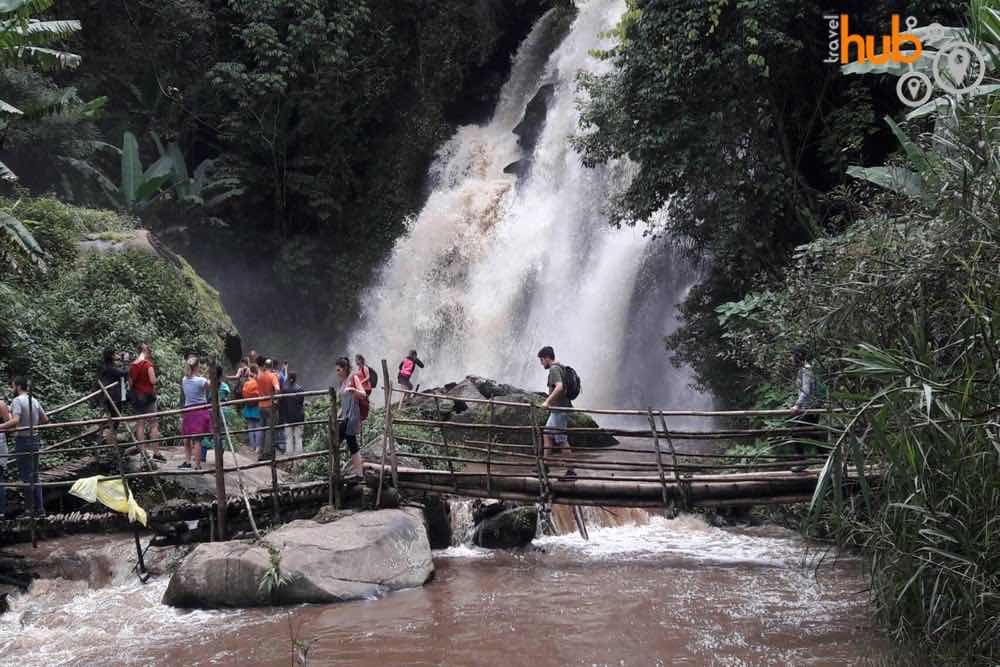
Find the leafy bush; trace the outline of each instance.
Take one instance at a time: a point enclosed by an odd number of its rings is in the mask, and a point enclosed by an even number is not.
[[[894,161],[912,171],[921,184],[918,196],[889,191],[871,199],[863,219],[841,235],[802,246],[782,284],[761,284],[754,294],[718,311],[734,358],[764,383],[780,384],[784,378],[772,360],[793,344],[806,344],[834,376],[840,398],[880,408],[839,417],[840,436],[822,476],[807,527],[836,536],[842,544],[860,546],[871,560],[872,596],[876,614],[897,640],[919,640],[940,662],[955,659],[967,664],[995,664],[1000,651],[1000,542],[996,539],[1000,510],[1000,448],[995,416],[998,411],[1000,335],[996,324],[1000,298],[1000,95],[995,94],[955,104],[930,132],[919,134],[914,126],[901,135],[908,156]],[[857,495],[845,497],[839,482],[847,468],[878,473],[878,482],[859,477]]]
[[[94,390],[103,350],[132,350],[143,340],[153,345],[156,368],[161,379],[160,393],[164,406],[170,407],[178,403],[183,355],[191,350],[204,355],[221,355],[223,344],[219,331],[232,325],[217,319],[222,308],[167,258],[138,250],[105,254],[80,251],[78,246],[82,233],[126,234],[136,227],[132,220],[114,213],[72,207],[50,198],[22,199],[18,211],[29,223],[49,261],[47,270],[32,266],[5,276],[0,283],[0,343],[4,352],[0,360],[0,373],[4,378],[16,373],[30,374],[40,398],[51,408]],[[72,411],[72,417],[93,414],[94,407],[83,405]]]

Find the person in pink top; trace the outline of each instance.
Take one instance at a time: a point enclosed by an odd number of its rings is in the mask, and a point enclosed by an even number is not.
[[[413,375],[415,374],[417,368],[424,368],[424,364],[419,358],[415,349],[410,351],[406,358],[400,362],[398,370],[398,384],[402,387],[410,391],[414,389],[412,382]],[[399,403],[401,408],[409,394],[404,394],[403,398]]]

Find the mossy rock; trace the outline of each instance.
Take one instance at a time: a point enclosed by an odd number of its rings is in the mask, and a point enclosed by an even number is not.
[[[461,382],[427,390],[431,394],[445,395],[449,399],[435,399],[417,396],[407,406],[407,412],[425,419],[449,421],[455,423],[457,427],[445,429],[447,437],[454,442],[467,440],[484,441],[488,439],[488,433],[483,429],[460,428],[460,424],[491,424],[491,405],[463,399],[495,399],[502,402],[531,403],[540,404],[546,396],[540,392],[532,392],[477,376],[468,376]],[[492,424],[508,426],[527,426],[531,424],[531,413],[529,409],[503,405],[493,405]],[[570,445],[578,447],[609,447],[617,444],[617,440],[610,434],[603,432],[589,433],[570,433]],[[522,445],[534,444],[531,431],[511,431],[496,432],[496,441]],[[601,428],[591,416],[582,413],[570,413],[569,424],[570,428]],[[535,424],[542,427],[547,419],[547,411],[535,409]]]

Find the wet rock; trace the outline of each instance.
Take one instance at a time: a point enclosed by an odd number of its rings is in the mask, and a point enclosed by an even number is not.
[[[528,103],[521,121],[514,127],[513,132],[518,138],[518,143],[526,156],[531,155],[544,126],[548,106],[554,94],[555,85],[548,83],[541,86]]]
[[[499,549],[521,548],[529,545],[534,538],[537,530],[538,513],[536,508],[532,506],[523,506],[505,510],[493,516],[483,519],[475,528],[473,535],[473,544],[484,548]]]
[[[491,421],[489,404],[468,401],[463,399],[495,399],[505,402],[532,403],[540,404],[546,398],[543,392],[533,392],[477,376],[468,376],[460,382],[443,387],[428,389],[428,393],[448,396],[448,400],[437,400],[417,395],[407,403],[407,412],[428,419],[439,419],[454,422],[456,427],[446,429],[447,436],[454,442],[465,440],[483,441],[488,437],[481,429],[462,429],[461,424],[487,424]],[[493,423],[501,425],[527,425],[531,424],[530,409],[517,407],[493,405]],[[580,447],[609,447],[617,444],[617,440],[607,433],[598,432],[594,433],[570,433],[570,445]],[[501,441],[512,444],[533,444],[531,431],[509,431],[502,434]],[[600,425],[589,416],[572,412],[569,421],[569,427],[596,428]],[[540,409],[535,411],[538,425],[542,425],[548,414]]]
[[[326,505],[319,510],[312,520],[320,524],[324,524],[331,523],[355,514],[357,511],[338,509],[330,505]]]
[[[390,591],[423,585],[433,574],[430,548],[422,517],[417,510],[382,510],[355,513],[325,524],[307,520],[294,521],[267,535],[261,543],[239,542],[200,544],[173,575],[163,598],[164,605],[188,608],[240,607],[310,603],[327,603],[376,597]],[[260,585],[269,571],[284,583],[270,587]]]
[[[449,547],[452,539],[451,516],[450,504],[442,496],[435,494],[428,494],[424,499],[423,513],[427,528],[430,545],[432,549],[443,549]]]
[[[173,574],[194,548],[190,545],[182,545],[180,546],[158,547],[151,547],[147,549],[143,560],[147,572],[155,576]]]

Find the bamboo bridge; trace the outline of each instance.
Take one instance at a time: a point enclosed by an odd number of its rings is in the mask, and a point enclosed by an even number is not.
[[[658,508],[670,514],[698,507],[733,507],[804,502],[821,493],[849,494],[860,485],[876,482],[877,473],[858,474],[839,457],[844,431],[834,426],[835,416],[851,416],[850,409],[815,410],[828,416],[821,426],[790,421],[790,411],[689,411],[552,408],[574,414],[613,418],[620,427],[570,426],[565,429],[572,447],[567,452],[544,450],[544,411],[537,404],[401,389],[392,385],[385,360],[382,365],[384,407],[379,442],[370,442],[363,483],[372,506],[383,506],[383,494],[411,497],[433,494],[537,503],[545,510],[553,504]],[[364,489],[345,480],[341,465],[342,449],[337,426],[338,397],[334,388],[279,395],[327,400],[322,417],[297,422],[324,444],[319,450],[280,458],[274,446],[269,460],[240,464],[234,436],[267,429],[275,443],[276,418],[269,427],[230,429],[222,409],[257,402],[260,398],[219,401],[217,384],[211,394],[212,431],[188,437],[213,439],[215,453],[229,451],[232,456],[213,456],[215,465],[202,470],[162,469],[146,456],[142,446],[179,439],[178,435],[136,441],[130,424],[141,417],[113,413],[100,418],[60,422],[53,417],[87,401],[109,398],[108,386],[50,412],[51,423],[30,429],[58,442],[41,448],[41,457],[58,454],[64,462],[43,472],[36,483],[5,481],[0,487],[24,494],[39,486],[46,492],[65,492],[76,480],[112,466],[117,472],[104,479],[122,479],[127,489],[141,483],[164,504],[150,508],[151,524],[208,519],[211,540],[232,536],[226,525],[248,520],[255,533],[254,515],[272,524],[299,515],[295,511],[327,504],[340,508],[348,498],[357,503]],[[0,543],[62,532],[93,532],[128,527],[126,517],[94,504],[87,509],[0,521]],[[214,475],[216,498],[202,503],[168,497],[163,484],[190,475]],[[279,471],[313,458],[324,461],[326,480],[294,483],[279,481]],[[475,404],[487,418],[469,421],[447,420],[441,410],[442,402]],[[246,492],[242,475],[256,468],[270,469],[270,488]],[[770,445],[753,454],[724,453],[719,444],[765,441]],[[821,454],[805,457],[780,452],[790,440],[809,441]],[[680,430],[668,425],[679,419],[725,423],[727,427]],[[170,430],[166,422],[204,405],[141,416],[161,419],[161,430]],[[732,426],[754,417],[782,424],[763,428]],[[588,446],[599,435],[615,444],[601,447]],[[142,469],[130,471],[126,461],[137,457]],[[434,407],[430,410],[402,409],[407,403]],[[225,487],[235,477],[239,493]],[[503,409],[506,419],[495,417]]]

